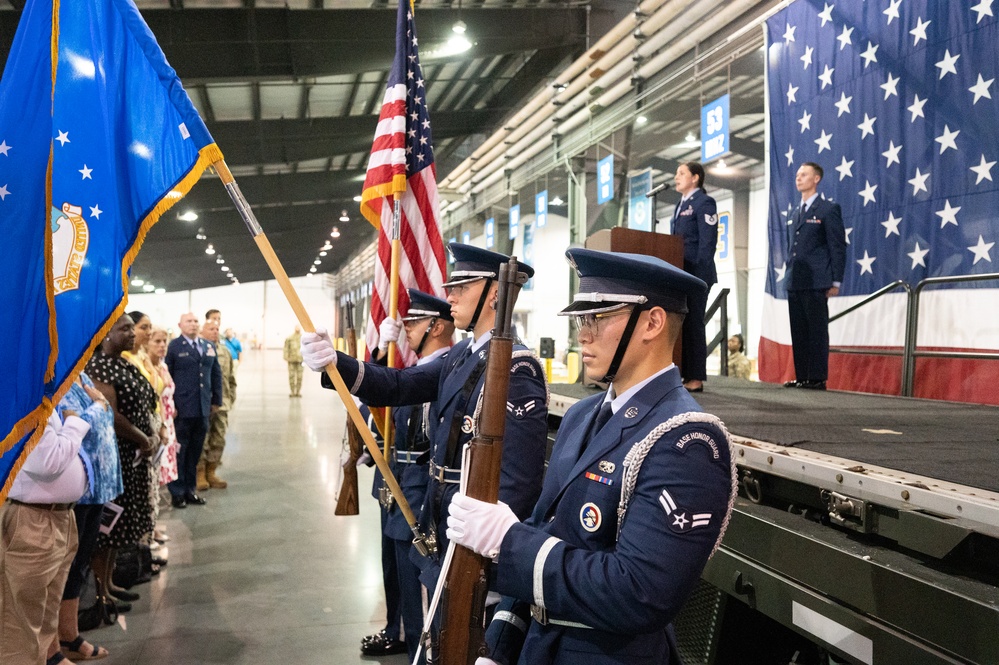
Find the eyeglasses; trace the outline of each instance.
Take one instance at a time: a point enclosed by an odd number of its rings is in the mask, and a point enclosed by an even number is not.
[[[445,286],[445,290],[448,296],[452,295],[456,297],[461,297],[466,290],[475,283],[479,282],[483,278],[478,278],[471,282],[450,286]]]
[[[632,313],[633,307],[601,313],[574,315],[572,319],[579,332],[586,332],[595,336],[600,334],[604,326],[601,322],[607,319]]]

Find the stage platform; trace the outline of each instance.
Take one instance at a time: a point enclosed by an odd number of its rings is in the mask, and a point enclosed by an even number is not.
[[[704,410],[720,417],[735,436],[846,459],[992,492],[999,492],[999,407],[833,391],[811,391],[713,375],[705,384],[705,392],[694,395]],[[593,390],[579,385],[553,384],[551,388],[555,401],[560,394],[574,400],[592,394]]]

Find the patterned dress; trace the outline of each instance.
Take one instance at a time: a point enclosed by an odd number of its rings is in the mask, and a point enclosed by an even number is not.
[[[112,531],[109,535],[101,534],[97,545],[102,548],[118,548],[138,543],[141,538],[153,529],[153,509],[149,499],[149,480],[151,471],[148,458],[141,454],[136,443],[119,436],[117,440],[124,484],[124,492],[113,501],[124,509]],[[118,356],[109,356],[98,347],[87,367],[87,372],[93,380],[108,384],[114,388],[117,398],[117,410],[138,429],[149,436],[153,434],[151,420],[157,405],[157,399],[153,388],[136,366]]]
[[[82,446],[90,460],[93,473],[93,492],[89,489],[77,503],[90,505],[101,504],[112,500],[123,492],[122,477],[113,421],[113,413],[96,404],[83,388],[74,382],[57,407],[61,415],[67,408],[76,411],[82,419],[92,427],[83,440]],[[80,380],[89,387],[94,387],[93,383],[86,373],[80,373]]]
[[[167,432],[166,440],[163,442],[166,448],[161,458],[159,481],[161,486],[178,479],[177,455],[181,444],[177,441],[174,420],[176,414],[176,409],[173,398],[176,387],[165,362],[161,362],[155,366],[163,382],[164,387],[160,395],[160,405],[163,422]]]

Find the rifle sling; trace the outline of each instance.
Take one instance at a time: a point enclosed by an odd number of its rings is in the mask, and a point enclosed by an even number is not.
[[[450,468],[460,468],[460,452],[458,444],[461,437],[464,418],[467,410],[470,397],[485,369],[487,362],[486,358],[477,358],[476,365],[470,374],[462,388],[459,399],[453,412],[444,461],[446,466]]]

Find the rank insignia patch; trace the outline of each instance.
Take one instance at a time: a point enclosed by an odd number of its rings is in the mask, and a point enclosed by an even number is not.
[[[678,507],[668,490],[664,489],[659,497],[659,501],[667,516],[667,524],[673,533],[685,533],[691,530],[710,525],[712,513],[695,513],[682,507]]]
[[[594,532],[598,530],[602,523],[602,516],[598,507],[593,503],[587,503],[582,506],[579,514],[581,525],[588,532]]]

